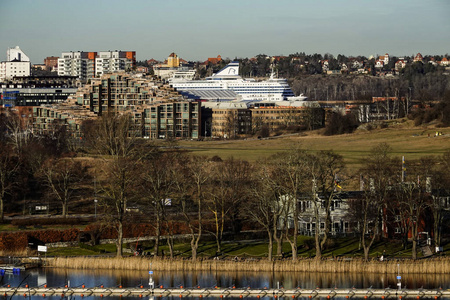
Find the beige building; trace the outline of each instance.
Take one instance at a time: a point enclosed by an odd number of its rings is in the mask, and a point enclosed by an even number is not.
[[[263,127],[267,127],[270,131],[274,131],[288,129],[303,129],[310,130],[322,127],[324,123],[325,116],[324,111],[316,101],[301,101],[306,105],[298,106],[294,106],[287,103],[289,101],[283,101],[282,105],[251,107],[252,115],[252,126],[254,132],[260,131]]]
[[[212,110],[211,135],[214,137],[229,138],[235,138],[247,135],[252,134],[251,112],[245,103],[235,103],[229,102],[225,103],[219,102],[212,102],[203,105],[207,105]]]

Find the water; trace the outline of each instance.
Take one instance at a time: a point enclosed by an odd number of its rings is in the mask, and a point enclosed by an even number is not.
[[[247,287],[256,288],[271,288],[282,287],[286,289],[297,288],[307,289],[318,288],[370,288],[396,288],[397,281],[396,275],[374,274],[342,274],[320,273],[277,273],[263,272],[259,273],[251,272],[191,272],[190,273],[153,271],[153,277],[156,286],[173,287],[195,287],[199,286],[204,288],[217,286],[223,288],[235,286],[239,288]],[[19,274],[6,273],[2,280],[2,285],[9,284],[13,287],[27,284],[31,287],[42,286],[46,283],[50,287],[62,287],[69,283],[70,287],[80,287],[84,284],[88,288],[101,286],[110,287],[117,287],[121,285],[125,288],[133,288],[144,284],[144,288],[148,288],[149,276],[148,271],[81,270],[61,269],[51,269],[47,268],[30,270]],[[410,289],[416,289],[420,288],[431,289],[443,288],[450,289],[450,274],[433,275],[415,274],[402,276],[402,285]],[[29,298],[42,300],[41,296],[33,296]],[[108,297],[104,299],[116,300],[120,297]],[[83,297],[87,299],[102,298],[98,297]],[[48,298],[53,299],[62,297],[53,296]],[[137,299],[132,297],[123,297],[122,299],[130,298]],[[71,299],[77,298],[81,299],[81,297],[72,297]],[[17,295],[16,298],[24,298]]]

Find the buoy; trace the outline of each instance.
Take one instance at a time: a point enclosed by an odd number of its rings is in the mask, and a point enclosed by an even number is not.
[[[277,295],[274,295],[274,298],[277,299]]]
[[[44,288],[47,288],[47,284],[44,284]]]
[[[69,286],[66,284],[65,287],[66,288]]]
[[[238,297],[242,299],[243,297],[243,295],[241,295]]]
[[[200,295],[199,294],[199,298],[202,298],[204,296]]]
[[[142,294],[139,294],[139,298],[142,298]]]
[[[234,286],[231,288],[235,289],[237,287]]]
[[[83,283],[82,288],[85,288],[85,285]]]
[[[2,295],[5,297],[7,297],[7,294],[5,293]]]
[[[122,285],[120,285],[119,288],[122,288]]]
[[[295,295],[292,295],[293,300],[295,297]]]
[[[327,295],[327,299],[330,299],[330,295]]]
[[[348,299],[349,297],[347,294],[346,298]],[[382,296],[382,298],[383,298],[383,297]]]
[[[161,290],[163,287],[163,285],[160,285]]]
[[[7,287],[10,288],[11,287],[8,283]]]
[[[102,288],[105,286],[103,285],[99,286]]]
[[[84,297],[84,294],[79,295],[82,297]]]
[[[64,294],[62,292],[61,297],[64,298]]]
[[[200,286],[198,284],[197,288],[200,289]]]
[[[258,300],[260,297],[260,295],[257,295]]]
[[[28,288],[30,286],[27,284],[26,283],[25,288]]]
[[[420,299],[420,296],[415,297],[418,299]]]
[[[140,287],[142,290],[143,286],[143,285],[141,285]]]
[[[103,298],[103,294],[101,294],[100,297]]]
[[[23,296],[26,297],[27,295],[28,294],[24,293]]]
[[[43,296],[41,297],[44,297],[45,299],[46,295],[45,293],[41,295]]]
[[[180,293],[179,298],[182,298],[182,295]]]
[[[220,298],[223,298],[223,295],[220,295]]]

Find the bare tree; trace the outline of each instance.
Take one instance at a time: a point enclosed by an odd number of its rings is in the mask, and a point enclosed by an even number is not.
[[[136,148],[136,144],[139,133],[132,123],[130,115],[126,114],[120,115],[116,115],[112,113],[106,113],[94,121],[85,122],[83,125],[83,134],[87,143],[98,153],[109,155],[116,157],[128,157]]]
[[[158,256],[162,229],[163,225],[167,218],[167,214],[166,207],[168,203],[173,185],[173,181],[171,179],[172,172],[171,167],[172,166],[170,154],[168,153],[162,153],[156,155],[152,158],[143,162],[142,175],[142,194],[147,207],[151,208],[150,214],[152,217],[156,232],[155,255]]]
[[[281,255],[281,244],[284,231],[279,229],[280,220],[285,214],[286,206],[281,203],[280,196],[281,196],[279,187],[275,183],[272,176],[273,174],[270,166],[269,166],[261,162],[259,169],[256,171],[251,190],[251,196],[248,205],[244,206],[245,214],[253,221],[262,226],[267,233],[269,242],[268,245],[268,259],[272,261],[273,255],[273,246],[274,240],[278,242],[277,255]]]
[[[100,185],[100,196],[103,201],[102,202],[106,207],[106,217],[110,223],[112,223],[117,232],[117,238],[116,242],[117,250],[117,257],[121,257],[123,254],[122,248],[123,244],[123,235],[124,225],[127,219],[127,206],[129,201],[131,201],[137,197],[136,193],[139,183],[137,180],[139,177],[139,162],[132,158],[119,157],[109,161],[105,161],[102,168],[104,180],[103,179]]]
[[[297,146],[281,154],[275,161],[277,172],[276,179],[282,190],[284,202],[286,207],[285,214],[286,212],[285,222],[292,223],[293,228],[292,235],[292,239],[290,236],[290,230],[291,226],[286,226],[285,231],[286,231],[285,236],[290,244],[292,251],[292,260],[297,260],[299,220],[299,207],[298,203],[300,195],[306,191],[304,189],[307,181],[306,172],[306,151]]]
[[[189,157],[180,153],[175,156],[173,161],[174,165],[173,172],[173,177],[177,196],[181,209],[181,213],[190,233],[190,242],[193,261],[197,260],[199,242],[203,233],[203,209],[206,193],[204,186],[210,177],[210,165],[206,157],[200,156]]]
[[[388,155],[392,148],[385,142],[373,147],[368,157],[363,158],[363,163],[364,167],[361,171],[363,188],[363,193],[362,197],[351,204],[352,215],[359,221],[360,240],[363,247],[365,260],[368,260],[370,249],[376,238],[381,236],[382,230],[380,227],[381,220],[384,216],[382,212],[383,207],[386,203],[390,189],[390,184],[394,181],[396,173],[394,168],[395,164],[393,159]],[[366,238],[369,234],[369,239]]]
[[[431,193],[432,199],[431,198],[430,208],[433,215],[433,238],[435,244],[438,248],[441,244],[442,229],[444,217],[444,211],[445,207],[444,203],[445,195],[448,195],[450,191],[450,175],[448,171],[450,168],[450,150],[447,150],[438,160],[439,163],[438,166],[427,180],[427,192]]]
[[[251,167],[247,162],[231,159],[214,163],[215,167],[212,171],[211,178],[211,183],[208,190],[208,200],[206,200],[206,204],[210,212],[213,214],[215,226],[214,231],[212,232],[216,239],[217,249],[217,253],[221,253],[221,247],[226,221],[230,219],[234,225],[237,222],[236,217],[240,204],[246,196],[246,183],[248,183]]]
[[[46,162],[41,169],[41,173],[44,181],[49,190],[50,194],[54,196],[62,205],[62,214],[65,218],[68,214],[68,205],[73,198],[73,193],[77,190],[79,181],[80,183],[87,174],[87,168],[80,163],[70,158],[61,158],[59,159],[51,159]]]
[[[33,136],[31,132],[31,124],[26,121],[21,119],[18,114],[14,113],[8,113],[5,124],[6,125],[6,129],[8,133],[9,142],[13,147],[15,151],[19,154],[21,154],[26,145],[31,141]]]
[[[19,172],[20,166],[20,162],[19,158],[12,150],[10,146],[0,143],[0,219],[2,223],[4,219],[4,209],[6,196],[11,193],[18,182],[17,177]]]
[[[308,160],[306,164],[306,173],[312,181],[312,196],[314,207],[314,217],[316,221],[315,239],[316,249],[316,259],[321,259],[323,251],[329,235],[331,223],[331,217],[330,219],[332,201],[337,191],[336,186],[336,181],[337,175],[344,169],[343,157],[331,151],[322,151],[312,154],[308,154],[305,158]],[[325,215],[324,220],[324,226],[322,234],[320,233],[321,225],[321,211],[322,209]]]
[[[118,235],[116,243],[117,247],[117,256],[122,257],[123,233],[124,222],[127,216],[126,214],[128,201],[136,197],[136,191],[139,185],[139,169],[142,159],[147,153],[137,146],[137,138],[139,134],[134,127],[128,114],[118,115],[106,114],[99,119],[92,127],[97,131],[88,131],[87,133],[89,140],[95,137],[95,149],[100,153],[107,154],[110,156],[105,161],[105,166],[102,170],[104,179],[101,185],[101,192],[105,205],[109,208],[108,215],[117,230]]]
[[[398,185],[398,190],[397,197],[398,207],[404,217],[405,223],[408,227],[406,234],[408,234],[408,230],[411,234],[412,246],[412,259],[417,259],[417,246],[418,244],[419,228],[422,221],[423,223],[422,214],[428,205],[428,198],[423,189],[424,188],[414,182],[405,182]]]

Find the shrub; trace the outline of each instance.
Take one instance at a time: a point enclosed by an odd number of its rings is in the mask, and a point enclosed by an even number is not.
[[[325,127],[324,135],[336,135],[340,134],[351,133],[359,126],[359,122],[357,120],[355,115],[351,114],[342,115],[334,111],[329,117],[329,119]]]

